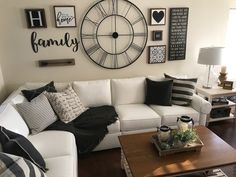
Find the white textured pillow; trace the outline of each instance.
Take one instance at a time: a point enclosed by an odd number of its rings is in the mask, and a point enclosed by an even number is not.
[[[73,120],[79,116],[82,113],[87,110],[83,105],[78,96],[75,92],[70,85],[64,90],[65,91],[55,93],[51,93],[45,92],[44,94],[46,95],[55,111],[58,115],[61,121],[67,123]]]
[[[22,116],[30,129],[32,133],[32,134],[36,134],[40,132],[57,120],[57,117],[54,112],[48,100],[44,94],[43,93],[41,94],[29,102],[25,102],[18,104],[16,104],[16,106],[19,112]]]
[[[26,137],[29,135],[29,129],[26,124],[22,117],[21,116],[17,111],[11,104],[6,104],[8,105],[2,105],[1,108],[3,109],[1,113],[0,114],[0,126],[2,126],[10,130],[11,131],[15,132],[22,135]]]
[[[145,77],[139,77],[137,78],[119,79],[112,79],[112,100],[114,105],[127,104],[143,104],[145,100]]]
[[[110,80],[98,80],[94,81],[79,81],[73,82],[73,87],[75,91],[81,100],[85,107],[93,107],[107,105],[111,105],[111,95]]]

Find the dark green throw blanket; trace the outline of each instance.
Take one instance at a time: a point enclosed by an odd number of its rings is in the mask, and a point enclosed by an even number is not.
[[[91,152],[103,139],[108,132],[107,126],[117,121],[117,116],[118,116],[113,106],[100,106],[102,107],[97,107],[91,108],[86,111],[79,116],[74,120],[72,122],[68,123],[67,124],[59,120],[55,122],[45,129],[48,130],[58,130],[67,131],[73,133],[76,139],[77,149],[80,154],[85,153]]]

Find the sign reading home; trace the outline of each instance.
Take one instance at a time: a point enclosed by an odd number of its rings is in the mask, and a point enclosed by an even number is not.
[[[184,60],[186,55],[186,46],[187,32],[188,20],[188,16],[189,8],[171,8],[170,11],[170,18],[169,37],[169,50],[168,60]]]

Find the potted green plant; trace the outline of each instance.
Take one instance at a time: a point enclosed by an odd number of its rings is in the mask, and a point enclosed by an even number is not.
[[[193,129],[194,130],[189,130],[183,131],[179,129],[176,129],[172,131],[172,135],[174,143],[174,146],[177,147],[183,147],[188,144],[194,142],[198,139],[198,136],[195,130]]]

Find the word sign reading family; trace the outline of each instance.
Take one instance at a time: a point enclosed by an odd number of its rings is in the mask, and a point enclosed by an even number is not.
[[[75,38],[71,38],[69,33],[65,33],[64,36],[64,38],[58,40],[54,39],[46,39],[38,38],[38,34],[36,32],[32,32],[31,37],[31,44],[32,48],[35,53],[38,53],[39,49],[39,47],[48,48],[46,47],[57,46],[65,46],[69,48],[72,47],[72,51],[75,52],[77,52],[79,47],[80,42],[79,39]]]

